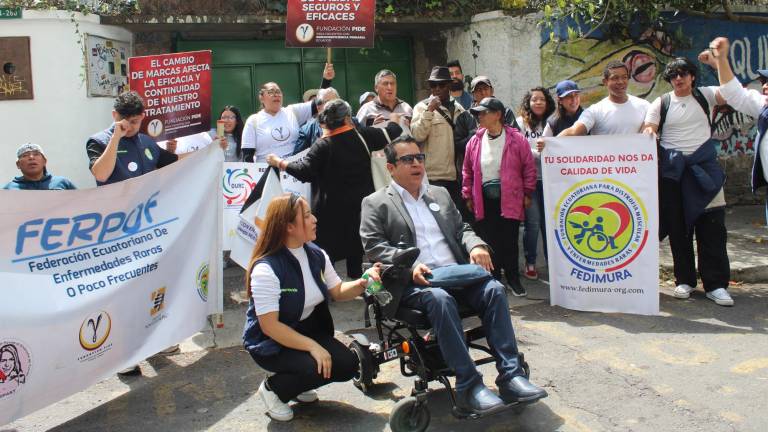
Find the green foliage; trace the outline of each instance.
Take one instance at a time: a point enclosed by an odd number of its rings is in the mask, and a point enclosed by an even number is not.
[[[72,12],[79,12],[85,14],[96,14],[104,16],[132,15],[138,11],[138,0],[109,0],[111,1],[98,0],[2,0],[0,4],[6,7],[20,7],[24,9],[53,10],[62,10]]]

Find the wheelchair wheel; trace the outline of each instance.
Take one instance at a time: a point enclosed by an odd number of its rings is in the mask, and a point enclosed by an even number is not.
[[[416,397],[407,397],[397,402],[391,412],[389,420],[390,427],[393,432],[422,432],[426,430],[430,421],[430,413],[426,403],[418,403]]]
[[[373,371],[374,367],[373,362],[373,358],[368,348],[356,341],[349,343],[349,347],[358,358],[359,363],[357,372],[353,378],[353,384],[365,394],[367,394],[373,384]]]

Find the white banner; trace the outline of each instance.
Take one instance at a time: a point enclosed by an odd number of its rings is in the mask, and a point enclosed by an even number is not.
[[[582,311],[618,312],[654,315],[659,314],[658,241],[658,205],[656,145],[652,137],[644,134],[626,135],[547,138],[542,160],[549,263],[551,304]]]
[[[236,232],[240,219],[240,212],[243,205],[254,189],[256,184],[268,167],[267,163],[250,163],[224,162],[221,184],[222,193],[221,198],[224,212],[223,221],[223,250],[232,250],[234,241],[237,236]],[[310,203],[311,189],[311,184],[299,181],[285,172],[281,172],[281,183],[284,191],[300,193]],[[291,162],[302,159],[308,153],[308,149],[285,159]]]
[[[207,315],[222,312],[221,237],[221,214],[218,183],[223,155],[218,146],[211,146],[171,165],[134,179],[93,189],[66,191],[0,191],[0,219],[0,288],[3,300],[0,304],[0,426],[77,392],[194,334],[205,326]]]

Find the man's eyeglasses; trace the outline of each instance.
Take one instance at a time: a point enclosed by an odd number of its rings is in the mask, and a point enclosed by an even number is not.
[[[396,160],[405,164],[413,164],[415,160],[416,161],[423,163],[425,162],[426,156],[424,153],[419,153],[415,154],[410,154],[401,156]]]
[[[450,84],[447,82],[429,82],[429,87],[432,88],[440,87],[440,88],[448,86]]]
[[[271,89],[267,90],[262,90],[261,93],[262,95],[267,94],[265,95],[273,96],[282,95],[282,91],[279,89]]]

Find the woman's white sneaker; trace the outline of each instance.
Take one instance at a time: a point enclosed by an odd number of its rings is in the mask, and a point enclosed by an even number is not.
[[[690,297],[690,293],[694,291],[696,289],[686,284],[680,284],[674,289],[673,293],[674,297],[682,299],[686,299]]]
[[[706,297],[712,300],[717,304],[723,306],[733,306],[734,302],[732,298],[729,294],[725,288],[719,288],[712,291],[706,293]]]
[[[293,409],[287,404],[282,402],[276,394],[266,388],[266,378],[261,384],[257,392],[267,410],[266,414],[272,419],[280,421],[290,421],[293,417]]]
[[[299,394],[295,399],[300,402],[305,403],[310,403],[314,402],[318,400],[318,395],[317,391],[313,389]]]

